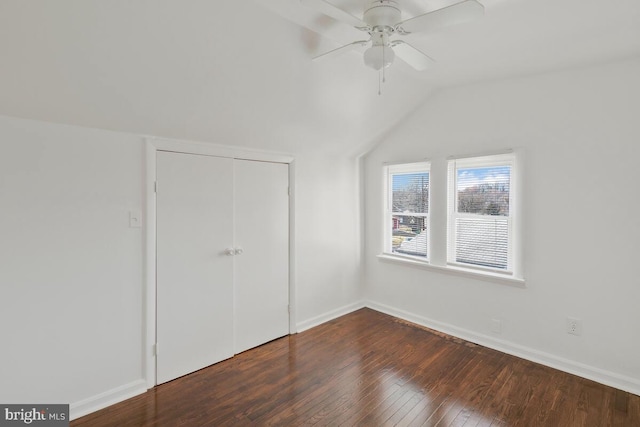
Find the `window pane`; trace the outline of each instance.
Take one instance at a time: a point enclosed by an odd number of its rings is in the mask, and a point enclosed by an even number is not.
[[[392,215],[392,252],[410,255],[427,257],[427,218],[419,216]]]
[[[479,217],[475,218],[456,218],[456,262],[465,263],[494,268],[506,269],[508,261],[508,248],[509,226],[507,218],[493,217]]]
[[[459,213],[471,213],[485,215],[494,215],[509,216],[509,198],[511,166],[498,166],[496,167],[470,168],[461,168],[457,169],[457,204]]]
[[[392,212],[403,213],[428,213],[429,191],[429,172],[416,172],[418,173],[392,174]]]

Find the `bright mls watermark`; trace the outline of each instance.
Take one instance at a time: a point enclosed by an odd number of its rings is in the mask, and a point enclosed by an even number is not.
[[[11,427],[28,425],[42,427],[69,427],[69,404],[51,404],[47,405],[33,404],[0,404],[0,427]]]

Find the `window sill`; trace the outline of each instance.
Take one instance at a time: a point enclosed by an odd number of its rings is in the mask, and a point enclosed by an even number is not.
[[[481,271],[462,267],[447,265],[449,266],[443,266],[431,264],[427,262],[415,259],[385,253],[377,256],[378,259],[385,262],[400,264],[420,268],[426,270],[433,271],[481,280],[496,283],[509,285],[522,288],[526,287],[524,279],[507,276],[497,273]]]

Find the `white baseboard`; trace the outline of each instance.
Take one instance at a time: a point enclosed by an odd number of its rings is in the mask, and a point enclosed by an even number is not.
[[[360,301],[339,308],[304,321],[296,323],[297,332],[302,332],[329,321],[365,307],[364,301]]]
[[[631,393],[640,396],[640,381],[634,378],[622,375],[580,363],[551,354],[471,331],[448,324],[429,319],[422,316],[372,301],[367,301],[363,304],[369,308],[431,329],[511,355],[556,369]]]
[[[143,393],[147,391],[146,381],[141,379],[88,398],[70,405],[70,419],[73,420],[120,402]]]

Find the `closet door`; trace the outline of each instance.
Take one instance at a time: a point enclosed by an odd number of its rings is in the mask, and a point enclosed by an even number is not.
[[[233,356],[233,258],[224,251],[233,245],[233,159],[165,152],[157,152],[157,340],[158,345],[157,366],[157,384],[163,383]]]
[[[283,164],[236,160],[234,174],[235,192],[234,196],[235,214],[235,248],[241,252],[234,256],[235,313],[235,331],[236,339],[235,352],[239,353],[289,333],[289,201],[288,190],[289,184],[288,165]]]

